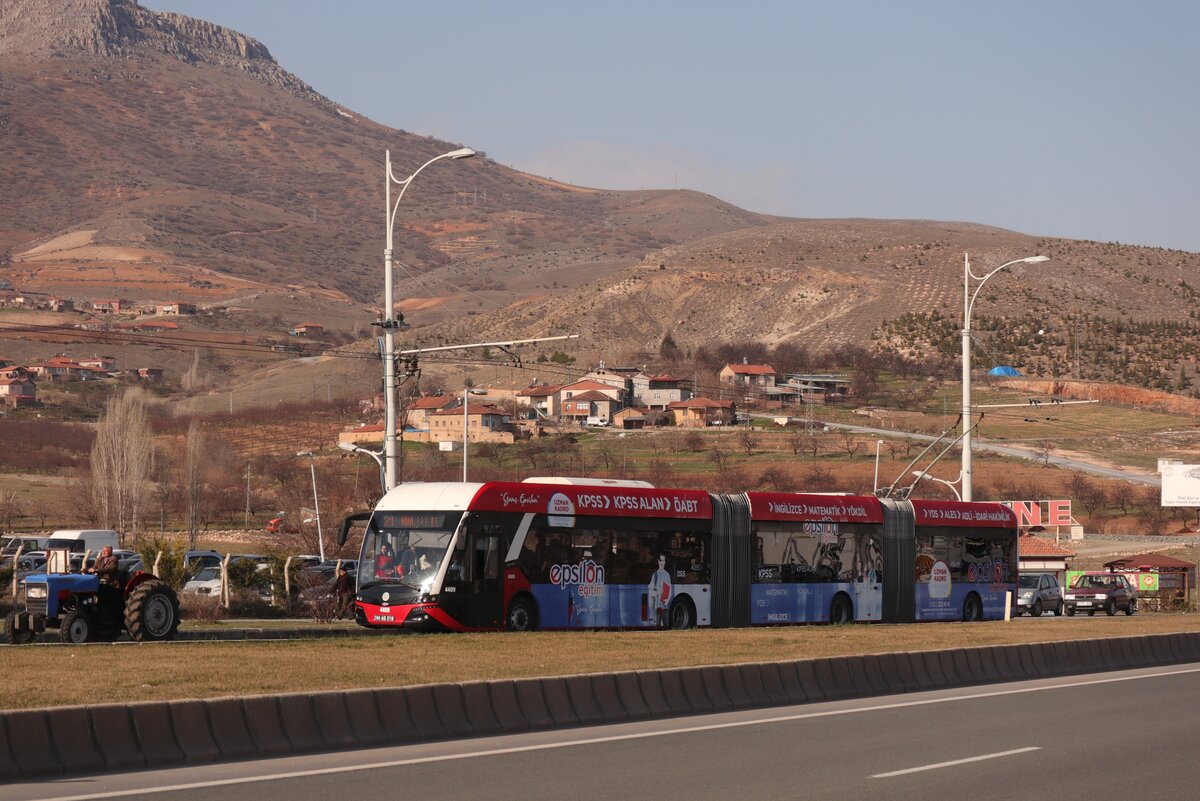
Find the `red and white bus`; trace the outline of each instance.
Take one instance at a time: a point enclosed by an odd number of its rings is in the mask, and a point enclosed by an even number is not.
[[[686,489],[657,489],[643,482],[590,479],[542,478],[520,482],[404,484],[386,493],[373,512],[347,518],[342,531],[343,542],[354,521],[367,521],[358,566],[357,620],[361,626],[443,631],[775,625],[818,622],[962,620],[1001,619],[1017,576],[1017,527],[1014,512],[998,503],[881,500],[874,497],[794,493],[718,494]]]

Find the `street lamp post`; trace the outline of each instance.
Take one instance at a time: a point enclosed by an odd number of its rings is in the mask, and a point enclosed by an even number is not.
[[[468,401],[469,395],[487,395],[486,389],[473,389],[468,387],[464,387],[463,398],[463,456],[462,460],[463,468],[463,481],[465,484],[468,480]]]
[[[384,428],[384,491],[394,488],[397,482],[397,393],[395,331],[403,322],[403,314],[396,318],[393,273],[393,236],[395,215],[405,192],[419,173],[435,162],[444,159],[462,159],[477,155],[471,148],[462,148],[438,156],[426,162],[402,181],[394,176],[389,151],[385,151],[385,198],[386,244],[384,254],[384,303],[383,318],[379,324],[384,329],[384,345],[383,349],[385,417]],[[391,198],[392,184],[402,187],[394,203]]]
[[[919,480],[924,479],[942,484],[950,488],[954,493],[957,500],[963,500],[962,496],[958,490],[954,485],[961,479],[961,475],[953,482],[938,478],[924,471],[915,470],[911,473]]]
[[[964,430],[962,441],[962,466],[961,470],[962,490],[962,500],[972,501],[972,419],[970,353],[970,321],[974,303],[980,291],[987,280],[1000,271],[1014,264],[1023,263],[1030,264],[1048,261],[1049,257],[1042,255],[1028,257],[1007,262],[989,272],[981,277],[974,274],[970,269],[969,254],[964,254],[964,305],[962,339],[962,423]],[[978,282],[972,292],[971,285],[972,279]]]
[[[379,468],[379,476],[381,483],[381,492],[387,493],[386,479],[384,467],[384,462],[381,453],[360,447],[350,442],[339,442],[337,447],[348,452],[364,454],[372,458],[377,464]]]
[[[315,457],[313,453],[309,451],[297,452],[297,457],[308,457],[310,461],[310,467],[312,479],[312,484],[314,500],[314,515],[317,527],[318,539],[318,552],[322,562],[325,562],[325,555],[319,505],[315,472]]]

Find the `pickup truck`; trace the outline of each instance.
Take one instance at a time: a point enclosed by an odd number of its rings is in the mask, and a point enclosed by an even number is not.
[[[1086,612],[1090,615],[1101,609],[1109,616],[1115,615],[1118,610],[1123,610],[1127,616],[1136,614],[1138,602],[1136,589],[1124,574],[1098,573],[1085,573],[1075,578],[1071,585],[1064,594],[1065,613],[1072,617],[1077,611]]]

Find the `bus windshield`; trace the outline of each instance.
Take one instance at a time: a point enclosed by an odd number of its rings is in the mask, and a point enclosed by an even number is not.
[[[358,567],[358,585],[360,589],[377,583],[400,584],[428,593],[429,587],[447,556],[450,543],[461,513],[433,512],[406,512],[378,511],[373,516],[366,531]]]

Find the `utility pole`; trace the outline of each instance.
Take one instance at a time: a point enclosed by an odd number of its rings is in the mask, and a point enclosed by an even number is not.
[[[251,463],[248,459],[247,463],[246,474],[245,518],[244,519],[244,530],[249,530],[250,502],[250,482],[251,478],[250,469]]]

